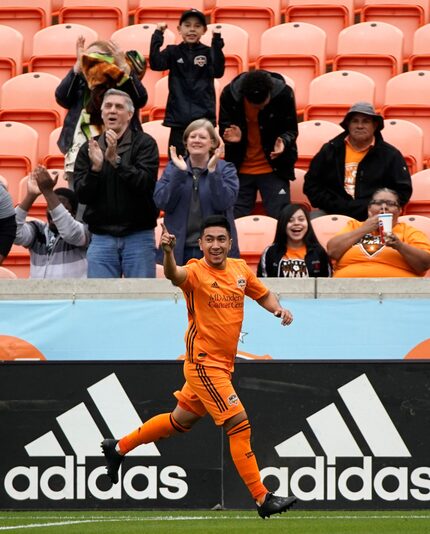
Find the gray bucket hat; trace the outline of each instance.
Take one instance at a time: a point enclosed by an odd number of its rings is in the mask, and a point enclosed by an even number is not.
[[[358,113],[364,114],[373,117],[377,124],[377,131],[381,131],[384,127],[384,120],[382,116],[376,112],[372,104],[365,102],[357,102],[351,106],[340,124],[345,130],[348,130],[349,122],[353,114]]]

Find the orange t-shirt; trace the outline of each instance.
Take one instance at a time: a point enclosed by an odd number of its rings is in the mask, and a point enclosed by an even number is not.
[[[301,247],[295,248],[289,248],[286,253],[281,260],[279,271],[280,275],[286,277],[293,278],[297,277],[298,278],[308,277],[309,275],[307,267],[305,261],[305,257],[307,252],[307,248],[304,243]]]
[[[185,267],[187,271],[187,278],[180,286],[186,299],[188,312],[188,327],[185,335],[186,353],[186,359],[191,362],[213,367],[218,367],[232,371],[234,367],[234,362],[243,319],[245,294],[256,301],[266,295],[269,290],[253,273],[244,260],[227,258],[226,268],[222,270],[210,267],[204,259],[191,259]]]
[[[247,147],[246,154],[239,171],[241,173],[254,175],[274,172],[272,168],[268,163],[262,147],[258,118],[259,110],[249,105],[245,98],[244,105],[247,124]]]
[[[409,265],[400,253],[393,249],[382,244],[380,234],[366,234],[358,242],[345,252],[336,265],[334,278],[377,277],[420,277]],[[398,223],[393,227],[393,232],[401,241],[430,253],[430,241],[424,233],[404,223]],[[362,226],[364,223],[351,219],[347,224],[338,234],[350,232]]]
[[[369,151],[370,147],[374,144],[374,139],[368,147],[360,151],[353,148],[346,136],[345,141],[345,164],[344,187],[347,193],[351,195],[355,199],[355,190],[357,171],[359,164]]]

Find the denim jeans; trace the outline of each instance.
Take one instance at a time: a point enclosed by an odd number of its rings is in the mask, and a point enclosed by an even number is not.
[[[109,235],[101,235],[93,234],[91,240],[88,250],[87,256],[88,264],[88,278],[155,278],[155,245],[154,230],[144,230],[121,237],[117,237]]]

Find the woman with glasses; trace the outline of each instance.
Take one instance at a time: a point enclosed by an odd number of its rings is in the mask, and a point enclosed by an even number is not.
[[[336,262],[334,276],[346,278],[355,277],[422,277],[430,267],[430,240],[424,233],[407,224],[398,221],[402,209],[397,192],[386,188],[376,190],[369,202],[368,209],[368,218],[363,223],[351,218],[346,227],[327,243],[328,254]],[[381,230],[379,215],[384,213],[392,214],[392,231],[386,233]]]

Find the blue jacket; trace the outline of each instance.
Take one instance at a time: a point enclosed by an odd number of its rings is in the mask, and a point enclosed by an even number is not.
[[[170,161],[156,185],[154,195],[154,200],[157,207],[165,212],[164,222],[169,232],[176,236],[175,257],[178,264],[182,266],[189,210],[193,184],[192,172],[189,159],[186,158],[188,171],[181,171]],[[239,183],[235,166],[231,163],[221,160],[217,164],[215,173],[209,173],[207,169],[201,174],[199,181],[199,191],[202,214],[203,219],[210,215],[217,214],[224,214],[231,224],[233,244],[230,257],[240,258],[236,230],[234,221],[233,208],[236,201],[239,189]],[[162,250],[157,251],[157,262],[162,264]]]

